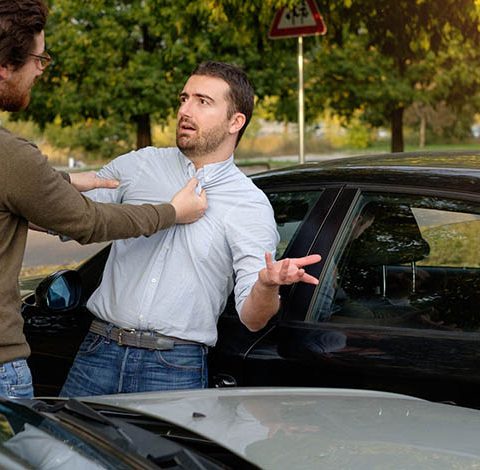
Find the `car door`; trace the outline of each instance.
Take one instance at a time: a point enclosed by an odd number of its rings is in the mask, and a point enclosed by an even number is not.
[[[431,193],[393,192],[345,189],[344,194],[339,196],[312,249],[313,253],[333,229],[339,228],[321,270],[320,283],[312,297],[304,294],[308,288],[299,284],[291,293],[286,314],[276,329],[275,340],[279,359],[269,363],[270,377],[275,377],[275,384],[316,386],[368,388],[407,393],[435,400],[448,401],[470,406],[480,406],[480,310],[480,257],[478,247],[480,239],[480,205],[476,197],[445,194],[440,197]],[[261,342],[249,351],[245,367],[252,383],[260,380],[258,353],[263,348]],[[304,316],[306,301],[310,303]],[[344,218],[340,225],[335,218]]]
[[[325,219],[339,191],[339,187],[314,187],[307,190],[302,190],[297,186],[288,185],[280,188],[268,185],[261,187],[268,196],[274,210],[280,237],[280,242],[277,248],[276,259],[287,257],[299,257],[308,254],[309,249],[314,243],[320,226]],[[277,316],[273,318],[267,326],[259,332],[251,333],[240,321],[231,295],[223,313],[218,321],[218,338],[217,345],[210,351],[209,356],[210,383],[214,386],[241,385],[247,383],[244,366],[246,357],[253,358],[247,353],[257,344],[262,344],[255,349],[263,357],[268,357],[272,354],[276,355],[276,344],[268,338],[273,337],[278,320],[283,314],[283,307]],[[290,285],[281,289],[282,305],[287,305],[291,290]]]

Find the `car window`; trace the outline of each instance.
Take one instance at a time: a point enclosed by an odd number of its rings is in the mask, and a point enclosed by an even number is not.
[[[321,191],[304,191],[300,192],[288,192],[268,193],[267,195],[272,205],[275,215],[275,219],[277,223],[277,228],[280,235],[280,241],[277,247],[276,259],[280,259],[285,253],[290,243],[299,229],[301,224],[321,194]]]
[[[480,329],[480,313],[478,308],[480,294],[480,207],[465,202],[428,197],[369,195],[362,198],[345,226],[337,249],[329,263],[311,315],[310,320],[349,323],[449,330],[476,331]]]

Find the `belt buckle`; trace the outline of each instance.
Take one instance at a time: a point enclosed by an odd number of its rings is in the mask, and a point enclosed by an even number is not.
[[[175,344],[175,343],[173,339],[168,337],[159,331],[157,330],[153,330],[153,337],[155,341],[156,345],[156,349],[161,350],[170,350],[174,348]]]
[[[119,328],[118,333],[118,340],[117,342],[119,346],[121,346],[123,345],[122,341],[122,337],[124,333],[134,333],[137,331],[133,328]]]
[[[156,349],[161,350],[170,350],[174,348],[175,343],[173,339],[167,338],[162,335],[162,336],[153,337],[155,338],[155,342],[157,346]]]

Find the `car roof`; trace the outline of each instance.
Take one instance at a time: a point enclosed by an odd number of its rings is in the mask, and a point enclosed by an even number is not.
[[[212,389],[134,394],[127,394],[88,398],[87,401],[119,406],[171,421],[217,442],[262,468],[294,468],[298,469],[325,468],[421,468],[427,462],[435,462],[435,468],[465,468],[480,464],[480,450],[478,446],[478,436],[480,432],[480,411],[434,403],[402,395],[364,390],[301,388],[252,388]]]
[[[327,159],[323,161],[291,166],[261,173],[251,176],[260,187],[283,184],[288,185],[301,185],[305,186],[322,183],[367,184],[376,184],[396,186],[415,186],[436,189],[475,193],[480,192],[480,151],[457,151],[455,152],[420,152],[379,154]]]

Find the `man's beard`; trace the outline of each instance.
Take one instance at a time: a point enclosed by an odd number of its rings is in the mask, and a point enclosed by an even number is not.
[[[197,127],[197,134],[186,139],[186,142],[182,143],[184,139],[178,135],[179,133],[178,125],[177,124],[176,142],[177,146],[185,156],[194,158],[207,155],[215,151],[224,141],[228,135],[226,128],[227,123],[223,123],[200,134]]]
[[[16,112],[25,109],[28,105],[30,101],[30,88],[26,89],[21,89],[23,88],[17,84],[10,82],[4,81],[1,88],[0,97],[0,109],[4,111],[12,112]]]

